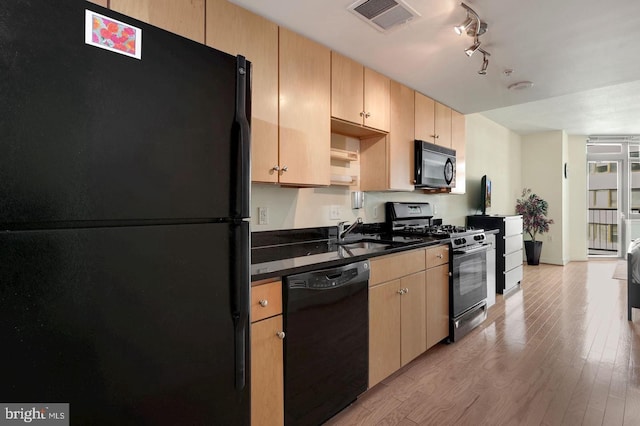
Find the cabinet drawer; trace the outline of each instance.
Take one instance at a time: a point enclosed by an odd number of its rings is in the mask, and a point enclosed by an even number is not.
[[[390,255],[371,259],[370,264],[371,264],[369,286],[371,286],[395,279],[421,271],[425,269],[425,249]]]
[[[277,281],[267,284],[255,286],[251,288],[251,321],[254,322],[282,313],[282,281]]]
[[[524,266],[520,265],[515,268],[509,271],[505,271],[505,291],[507,291],[517,284],[517,283],[521,281],[523,276],[523,267]]]
[[[520,234],[522,234],[523,230],[523,222],[522,217],[518,216],[519,217],[511,217],[505,220],[505,236],[510,236]]]
[[[426,267],[430,268],[448,263],[449,263],[449,244],[432,248],[426,249]]]
[[[506,255],[505,256],[505,271],[509,271],[520,265],[522,265],[522,250],[518,250]]]
[[[523,246],[523,242],[522,235],[518,234],[519,235],[508,236],[510,237],[505,237],[505,254],[509,254],[516,251],[521,250]]]

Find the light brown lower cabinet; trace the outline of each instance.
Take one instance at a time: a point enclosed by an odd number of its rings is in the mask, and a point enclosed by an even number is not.
[[[283,334],[283,318],[281,314],[273,317],[252,323],[251,329],[251,426],[282,426],[284,422],[284,408],[283,357]]]
[[[426,344],[427,349],[433,346],[445,338],[449,335],[449,264],[447,263],[427,270],[426,287],[427,323]]]
[[[449,245],[442,245],[425,249],[415,250],[371,259],[371,269],[369,297],[369,387],[372,387],[399,369],[448,336],[449,328]]]
[[[425,272],[423,271],[371,287],[369,291],[370,316],[369,333],[369,387],[373,386],[424,352],[426,347]]]

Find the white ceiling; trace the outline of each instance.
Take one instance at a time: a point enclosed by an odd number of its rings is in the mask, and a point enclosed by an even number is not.
[[[336,50],[465,114],[480,112],[492,120],[521,134],[550,130],[564,130],[569,134],[640,134],[640,0],[466,0],[489,26],[487,33],[480,37],[482,47],[491,54],[487,76],[476,74],[482,64],[482,56],[478,52],[468,59],[463,50],[472,43],[471,37],[456,35],[452,27],[461,23],[467,15],[457,0],[404,0],[422,15],[400,28],[383,35],[346,10],[356,0],[230,0],[241,6]],[[523,80],[534,81],[534,87],[524,90],[507,90],[508,85]],[[503,74],[504,69],[514,69],[510,77]]]

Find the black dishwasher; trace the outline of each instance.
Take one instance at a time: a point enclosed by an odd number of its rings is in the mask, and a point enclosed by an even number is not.
[[[369,260],[338,267],[285,277],[284,295],[285,311],[284,371],[285,425],[319,425],[350,404],[367,389],[368,377],[368,294]]]

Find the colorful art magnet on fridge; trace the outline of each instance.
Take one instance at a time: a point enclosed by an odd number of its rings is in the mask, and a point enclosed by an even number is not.
[[[141,60],[142,31],[141,29],[86,9],[85,14],[85,43],[90,45],[117,53],[136,58]]]

